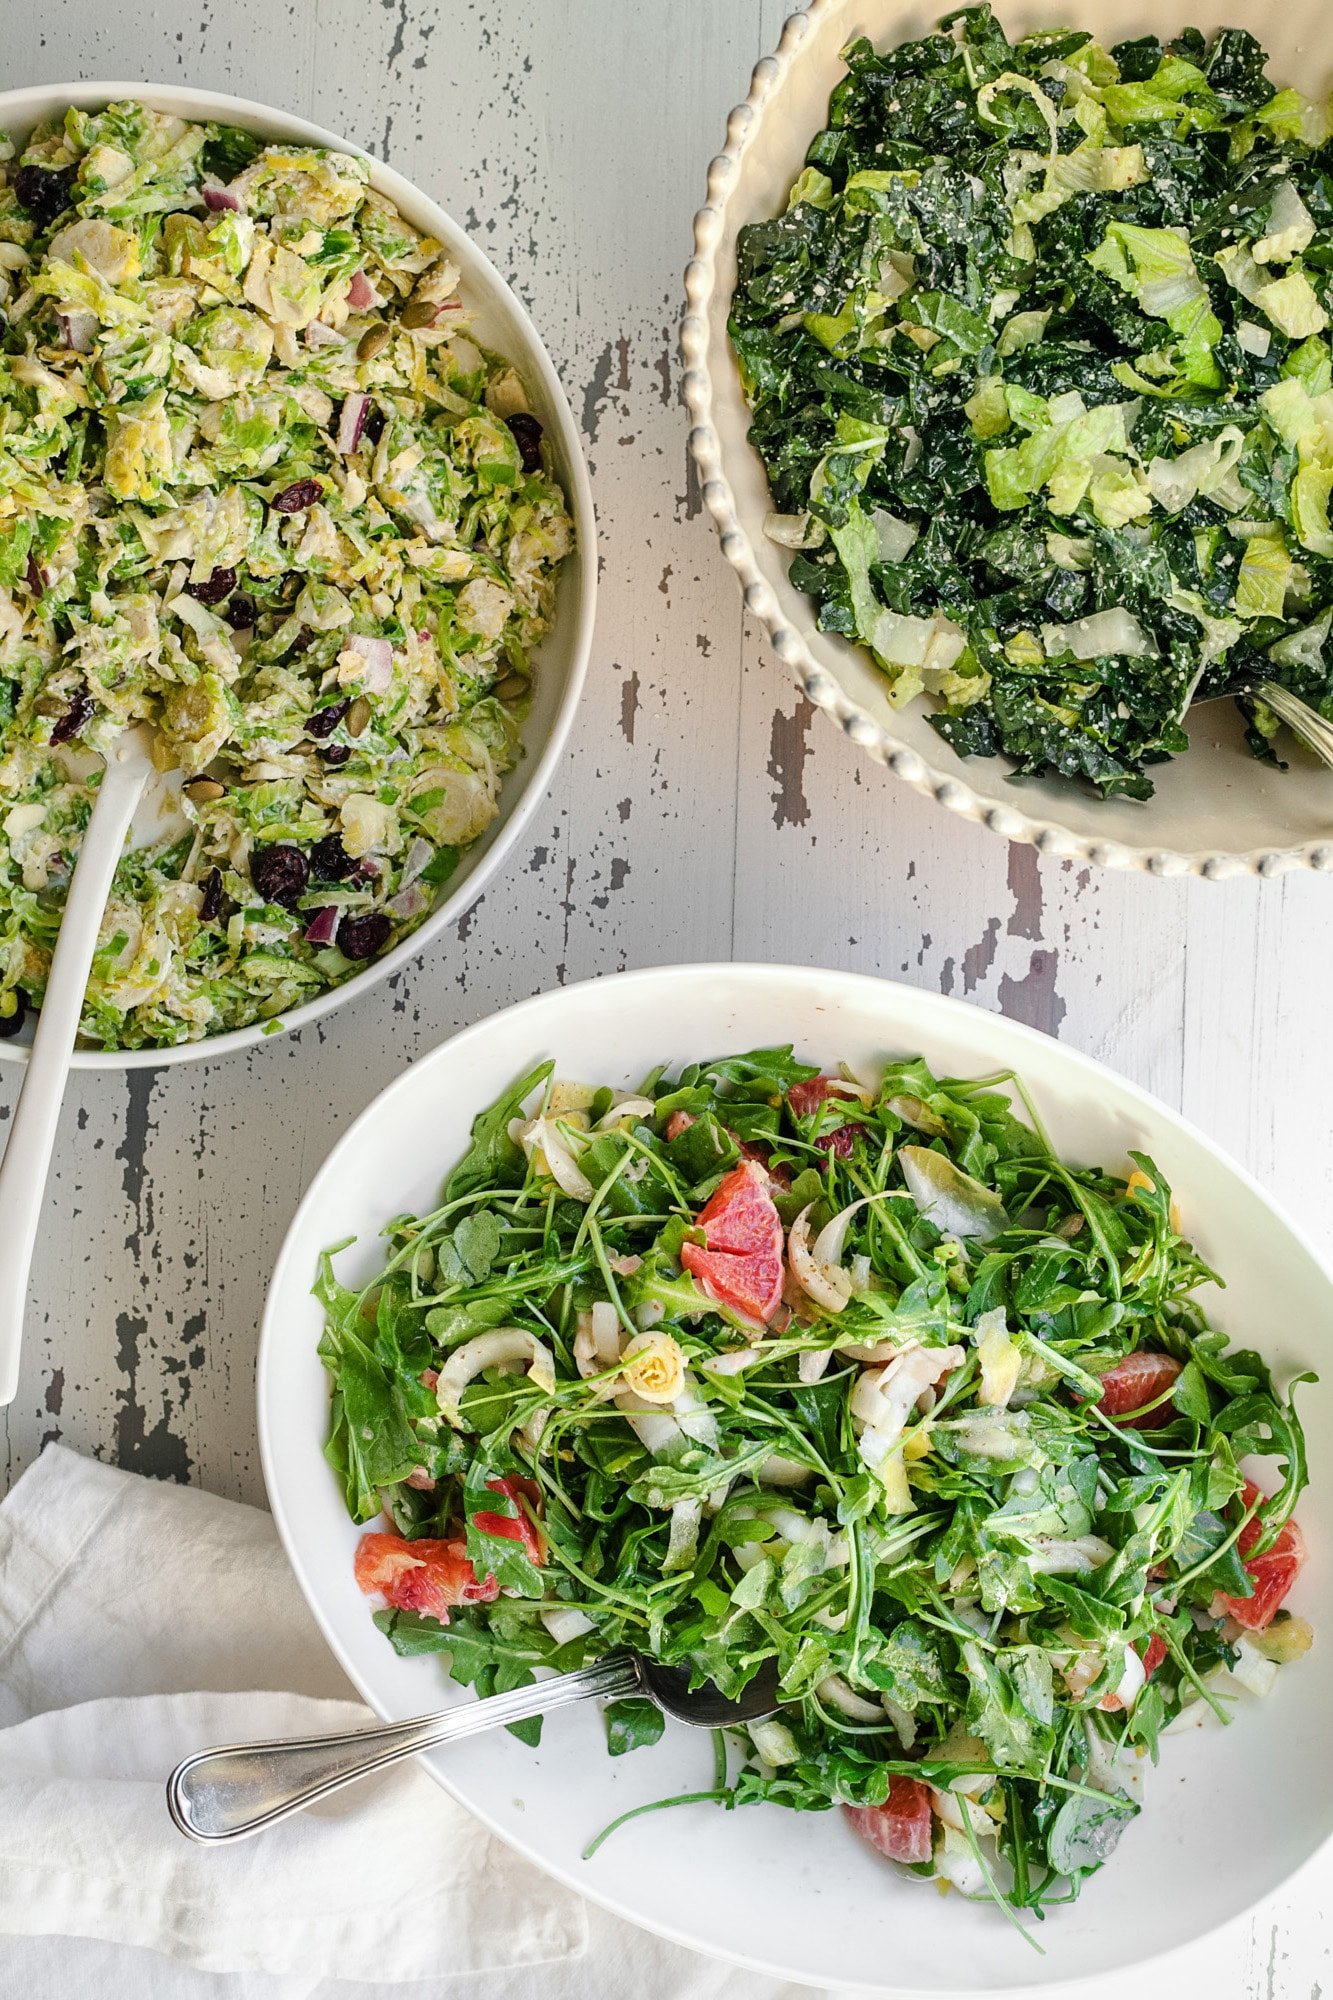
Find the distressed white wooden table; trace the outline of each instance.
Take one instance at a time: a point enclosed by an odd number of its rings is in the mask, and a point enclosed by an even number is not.
[[[898,787],[807,707],[747,627],[688,465],[675,350],[680,279],[705,166],[756,57],[777,41],[785,0],[198,0],[198,7],[106,7],[93,0],[6,1],[6,80],[175,78],[283,105],[347,134],[429,189],[470,229],[523,296],[550,345],[585,431],[603,536],[601,614],[586,702],[559,779],[508,873],[412,971],[313,1030],[223,1062],[74,1084],[66,1107],[33,1286],[24,1382],[4,1422],[1,1473],[14,1478],[51,1437],[142,1471],[262,1501],[252,1410],[253,1355],[266,1274],[302,1190],[334,1138],[403,1065],[463,1024],[550,984],[657,962],[731,957],[829,963],[923,984],[1014,1015],[1087,1051],[1176,1104],[1251,1168],[1327,1248],[1333,1248],[1333,1150],[1327,1131],[1333,908],[1328,881],[1306,875],[1215,885],[1095,873],[1005,845]],[[1136,1999],[1208,1986],[1218,2000],[1316,2000],[1329,1979],[1327,1867],[1180,1971],[1133,1981]],[[735,1976],[727,1992],[757,1996],[763,1983]],[[0,1119],[13,1092],[0,1074]]]

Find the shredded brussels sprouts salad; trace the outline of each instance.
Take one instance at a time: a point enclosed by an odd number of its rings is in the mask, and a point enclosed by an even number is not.
[[[183,774],[179,819],[157,843],[128,853],[118,870],[88,989],[81,1033],[106,1048],[171,1044],[269,1019],[344,980],[422,921],[459,857],[495,817],[501,776],[515,761],[532,668],[573,530],[522,381],[506,360],[476,344],[452,259],[369,186],[366,160],[179,119],[127,102],[42,125],[21,148],[0,145],[0,1032],[13,1033],[43,991],[69,879],[108,745],[125,724],[145,718],[158,732],[161,765]]]
[[[730,328],[775,504],[766,532],[793,552],[789,575],[817,604],[819,627],[868,646],[895,705],[928,691],[936,730],[961,754],[1006,754],[1018,776],[1051,772],[1086,781],[1106,796],[1150,797],[1148,767],[1187,749],[1186,712],[1193,698],[1274,680],[1333,717],[1333,527],[1333,383],[1329,336],[1333,235],[1333,108],[1268,80],[1262,47],[1241,29],[1099,46],[1086,31],[1040,31],[1011,44],[984,4],[948,15],[937,33],[882,53],[857,38],[783,216],[742,229]],[[1251,751],[1275,760],[1276,717],[1259,700],[1242,699]]]
[[[777,1660],[784,1704],[778,1717],[716,1739],[716,1777],[694,1797],[844,1811],[858,1832],[911,1871],[1039,1916],[1102,1864],[1137,1813],[1141,1759],[1178,1720],[1228,1719],[1310,1645],[1308,1624],[1280,1609],[1305,1554],[1293,1510],[1307,1474],[1300,1420],[1257,1352],[1231,1350],[1194,1295],[1213,1276],[1186,1239],[1164,1176],[1145,1155],[1125,1174],[1067,1167],[1054,1154],[1015,1078],[938,1079],[921,1059],[891,1062],[875,1081],[821,1071],[777,1047],[652,1074],[635,1094],[555,1081],[548,1062],[481,1114],[432,1214],[393,1220],[382,1268],[358,1291],[342,1286],[326,1253],[317,1281],[333,1400],[328,1452],[356,1522],[387,1518],[359,1540],[355,1574],[398,1653],[441,1653],[454,1679],[489,1694],[627,1645],[739,1694],[763,1663]],[[664,1719],[647,1700],[607,1707],[610,1753],[657,1741]]]

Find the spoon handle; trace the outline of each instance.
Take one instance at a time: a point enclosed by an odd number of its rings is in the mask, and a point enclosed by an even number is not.
[[[589,1667],[409,1721],[340,1734],[213,1748],[188,1757],[173,1771],[167,1785],[167,1807],[178,1829],[191,1839],[213,1845],[246,1838],[354,1782],[418,1752],[597,1696],[616,1697],[641,1691],[637,1667],[632,1653],[609,1653]]]
[[[10,1404],[17,1390],[21,1340],[29,1272],[53,1144],[90,968],[113,875],[152,762],[135,743],[111,751],[75,866],[19,1098],[0,1170],[0,1212],[5,1218],[0,1237],[0,1406]]]

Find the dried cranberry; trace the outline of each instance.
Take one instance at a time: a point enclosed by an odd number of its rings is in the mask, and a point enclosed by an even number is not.
[[[187,583],[186,590],[188,594],[204,605],[215,605],[229,596],[235,588],[237,580],[236,570],[232,567],[214,568],[206,582]]]
[[[19,203],[32,217],[40,229],[45,229],[71,205],[75,178],[75,168],[53,169],[33,164],[20,167],[12,184]]]
[[[39,599],[44,595],[44,578],[34,556],[30,553],[28,557],[26,571],[26,581],[33,596]]]
[[[314,844],[310,852],[310,862],[313,878],[317,881],[335,881],[345,879],[352,871],[356,864],[347,853],[339,834],[331,834],[322,838]]]
[[[299,849],[287,843],[278,843],[253,850],[250,860],[250,875],[256,890],[266,902],[293,909],[306,887],[309,877],[309,863]]]
[[[28,1005],[27,996],[20,987],[12,987],[0,995],[0,1038],[10,1038],[19,1032],[25,1020]]]
[[[351,758],[351,746],[344,744],[329,744],[320,751],[321,760],[330,768],[337,768],[346,764]]]
[[[255,599],[247,593],[236,590],[222,615],[228,624],[235,630],[251,630],[257,622],[258,608]]]
[[[52,729],[49,741],[53,745],[64,744],[79,732],[93,715],[96,703],[85,687],[77,694],[64,715],[57,720]]]
[[[541,469],[541,453],[540,449],[543,432],[542,424],[531,413],[521,412],[509,417],[506,422],[518,446],[523,470],[530,473]]]
[[[357,961],[368,959],[382,950],[389,938],[392,927],[389,918],[381,912],[372,911],[356,916],[345,917],[340,925],[337,940],[339,948],[347,959]]]
[[[308,478],[294,483],[276,495],[270,503],[274,509],[285,514],[294,514],[304,510],[320,499],[323,489],[318,479]]]
[[[220,870],[214,867],[205,879],[199,913],[200,922],[211,923],[216,920],[220,913],[222,892],[222,876]]]
[[[338,701],[312,713],[306,724],[306,733],[317,740],[323,740],[332,734],[350,705],[350,697]]]
[[[373,446],[377,445],[384,432],[386,421],[385,412],[372,402],[362,429],[362,439]]]

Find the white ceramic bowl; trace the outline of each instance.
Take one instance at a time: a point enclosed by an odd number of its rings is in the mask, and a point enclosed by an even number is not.
[[[1129,1148],[1148,1150],[1171,1180],[1188,1230],[1229,1281],[1209,1306],[1232,1336],[1261,1348],[1282,1375],[1319,1356],[1333,1312],[1333,1278],[1249,1177],[1173,1113],[1092,1061],[1032,1031],[970,1006],[871,978],[809,969],[715,965],[640,972],[555,991],[479,1023],[413,1065],[352,1125],[312,1183],[285,1242],[268,1297],[258,1370],[259,1430],[267,1489],[289,1557],[329,1641],[351,1678],[380,1715],[398,1719],[472,1697],[450,1684],[436,1660],[397,1658],[352,1579],[357,1536],[323,1452],[329,1389],[316,1353],[322,1316],[309,1292],[321,1248],[356,1236],[335,1267],[352,1283],[378,1269],[377,1232],[392,1215],[434,1207],[443,1174],[464,1148],[472,1115],[536,1061],[553,1055],[566,1076],[630,1087],[653,1065],[792,1040],[805,1056],[869,1065],[890,1055],[921,1051],[939,1072],[975,1076],[1013,1067],[1025,1078],[1065,1158],[1124,1167]],[[627,1806],[708,1785],[712,1752],[698,1732],[672,1724],[658,1747],[609,1760],[598,1715],[584,1708],[549,1718],[539,1752],[497,1733],[425,1758],[430,1773],[506,1841],[573,1888],[646,1927],[699,1948],[797,1980],[882,1994],[1003,1991],[1115,1971],[1192,1942],[1282,1883],[1333,1832],[1333,1796],[1324,1778],[1333,1750],[1333,1635],[1323,1631],[1311,1653],[1224,1732],[1194,1731],[1166,1740],[1160,1769],[1147,1773],[1145,1811],[1077,1904],[1050,1912],[1040,1957],[994,1912],[900,1877],[851,1833],[840,1816],[694,1806],[645,1817],[617,1833],[589,1864],[578,1858],[589,1838]],[[1333,1385],[1304,1395],[1315,1482],[1299,1508],[1312,1551],[1293,1603],[1316,1616],[1327,1600],[1333,1530]]]
[[[810,601],[786,580],[790,555],[763,536],[763,519],[771,504],[762,463],[746,439],[749,416],[725,325],[736,276],[735,240],[742,225],[780,213],[811,137],[826,124],[829,92],[845,72],[838,53],[855,34],[866,34],[880,48],[927,33],[947,10],[942,0],[816,0],[788,21],[778,51],[757,64],[748,99],[730,113],[724,150],[709,167],[707,203],[695,219],[695,256],[686,271],[687,310],[682,329],[685,398],[693,420],[691,443],[724,552],[742,580],[746,602],[811,700],[831,715],[854,741],[918,790],[1008,838],[1034,843],[1044,852],[1165,875],[1275,874],[1292,867],[1333,868],[1333,778],[1298,748],[1286,774],[1254,761],[1245,750],[1233,704],[1212,704],[1191,717],[1189,754],[1152,770],[1157,795],[1148,803],[1104,801],[1053,778],[1009,784],[1005,759],[959,758],[929,724],[927,702],[893,711],[868,653],[816,630]],[[1333,84],[1333,48],[1325,0],[1213,0],[1213,11],[1187,0],[996,0],[995,11],[1012,37],[1037,27],[1072,25],[1090,29],[1104,45],[1150,32],[1166,39],[1186,25],[1249,27],[1269,51],[1271,74],[1314,95]]]
[[[523,305],[474,242],[429,196],[358,146],[300,117],[226,94],[139,82],[81,82],[38,86],[0,93],[0,128],[20,142],[43,119],[73,105],[86,110],[129,97],[160,111],[197,121],[220,120],[278,141],[301,140],[370,159],[370,185],[395,203],[407,220],[445,245],[461,271],[463,296],[474,307],[481,339],[514,362],[530,391],[575,523],[576,545],[560,576],[555,620],[537,654],[532,706],[521,731],[521,760],[503,782],[496,819],[464,856],[429,917],[411,934],[352,978],[279,1017],[282,1030],[295,1030],[317,1019],[409,964],[475,901],[501,867],[535,811],[558,764],[582,689],[591,644],[596,594],[596,531],[591,487],[578,431],[552,361]],[[170,1047],[129,1051],[77,1050],[71,1061],[75,1069],[103,1071],[151,1068],[222,1055],[273,1038],[274,1024],[261,1024]],[[0,1061],[26,1062],[28,1035],[0,1043]]]

